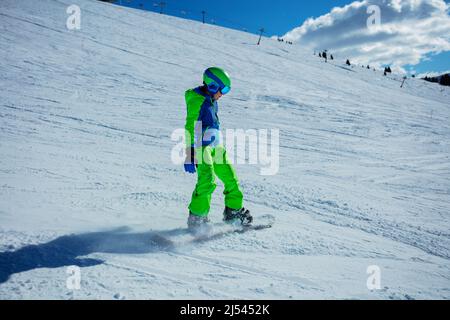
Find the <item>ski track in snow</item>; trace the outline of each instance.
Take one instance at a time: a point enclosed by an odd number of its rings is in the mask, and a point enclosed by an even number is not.
[[[401,76],[384,77],[380,72],[340,65],[341,56],[327,64],[299,46],[287,46],[265,37],[260,47],[255,46],[255,35],[162,15],[86,0],[1,0],[0,5],[0,198],[0,299],[336,299],[449,299],[450,295],[450,187],[450,90],[418,79],[408,79],[400,90]],[[196,180],[170,161],[171,149],[178,143],[171,140],[172,131],[185,125],[184,91],[199,84],[202,70],[217,63],[227,68],[233,78],[233,91],[219,102],[222,128],[280,129],[280,169],[276,176],[259,176],[260,166],[236,165],[247,204],[257,218],[269,214],[277,216],[273,228],[226,236],[195,243],[185,234],[186,210]],[[81,30],[66,30],[67,6],[79,4],[82,14]],[[381,290],[367,290],[367,266],[378,265],[382,273]],[[68,265],[81,266],[81,290],[69,290],[66,286]],[[219,222],[223,204],[222,187],[219,183],[212,202],[212,219]]]

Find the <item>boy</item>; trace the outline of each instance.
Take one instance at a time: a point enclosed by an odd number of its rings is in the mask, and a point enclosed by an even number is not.
[[[218,116],[218,106],[217,101],[231,90],[231,81],[229,75],[222,69],[215,67],[206,69],[203,75],[203,85],[194,89],[187,90],[185,94],[187,109],[187,115],[185,128],[186,136],[186,158],[184,166],[186,173],[198,173],[198,180],[189,207],[188,229],[194,230],[208,223],[208,216],[210,209],[211,196],[216,188],[215,175],[224,183],[225,207],[223,220],[228,223],[238,222],[244,225],[251,224],[253,219],[249,211],[243,207],[243,195],[234,169],[227,157],[225,149],[220,140],[220,124]]]

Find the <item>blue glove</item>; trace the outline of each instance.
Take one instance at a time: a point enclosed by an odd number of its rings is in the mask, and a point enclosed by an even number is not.
[[[190,147],[186,149],[186,159],[184,165],[184,170],[188,173],[194,174],[196,172],[195,155],[195,151],[193,147]]]
[[[184,170],[188,173],[194,174],[196,171],[196,165],[193,163],[185,163],[184,166]]]

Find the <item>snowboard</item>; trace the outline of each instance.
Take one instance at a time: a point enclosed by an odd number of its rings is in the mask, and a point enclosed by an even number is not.
[[[229,224],[222,222],[208,224],[207,227],[194,233],[190,231],[186,228],[173,230],[168,232],[153,234],[153,242],[157,243],[158,245],[167,249],[174,248],[183,245],[201,243],[215,240],[234,234],[242,234],[253,231],[257,231],[272,228],[276,218],[272,215],[262,215],[264,216],[254,217],[254,221],[250,225],[234,224]]]
[[[193,235],[191,242],[195,243],[199,243],[218,239],[228,235],[235,234],[242,234],[247,232],[254,231],[262,230],[272,228],[275,221],[275,217],[271,215],[262,215],[264,216],[255,217],[253,222],[249,225],[235,224],[228,224],[224,222],[218,223],[213,223],[208,230]]]

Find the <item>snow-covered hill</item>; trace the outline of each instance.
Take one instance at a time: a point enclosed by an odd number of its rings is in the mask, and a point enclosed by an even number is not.
[[[418,79],[409,79],[401,90],[401,79],[358,67],[344,68],[345,56],[327,64],[304,49],[265,38],[258,48],[255,35],[89,0],[1,0],[0,13],[0,299],[29,298],[83,299],[182,298],[208,299],[225,298],[282,299],[338,298],[381,299],[450,298],[450,90]],[[219,102],[223,128],[280,129],[280,169],[276,176],[261,176],[259,165],[236,165],[247,205],[257,217],[268,213],[277,216],[273,229],[234,235],[198,244],[166,245],[160,238],[175,239],[186,223],[187,205],[196,180],[171,162],[172,132],[185,124],[184,90],[199,85],[203,69],[215,65],[226,68],[233,77],[233,91]],[[81,8],[81,30],[66,29],[66,8],[75,3]],[[81,290],[69,290],[66,285],[69,265],[81,265]],[[381,290],[368,290],[368,266],[379,266],[381,273]],[[212,219],[220,222],[223,198],[220,184],[213,200]]]

